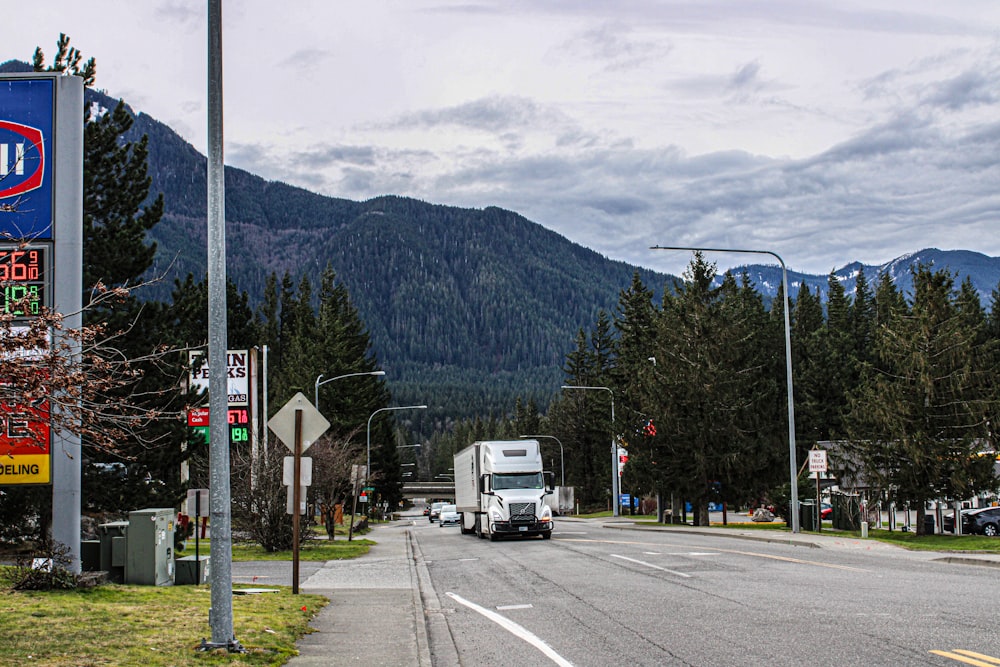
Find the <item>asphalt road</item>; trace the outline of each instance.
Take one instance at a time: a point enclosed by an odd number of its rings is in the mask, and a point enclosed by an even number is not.
[[[938,562],[939,554],[912,553],[873,542],[848,541],[819,548],[718,537],[607,529],[598,522],[561,519],[552,540],[515,540],[493,543],[417,520],[412,530],[435,666],[468,665],[722,665],[839,665],[924,665],[999,664],[970,655],[1000,656],[1000,633],[995,611],[1000,590],[998,569]]]

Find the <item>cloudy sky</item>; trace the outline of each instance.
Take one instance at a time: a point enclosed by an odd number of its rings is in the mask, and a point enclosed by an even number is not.
[[[226,162],[268,178],[292,183],[323,194],[359,200],[393,193],[451,206],[508,208],[610,258],[677,273],[690,255],[647,250],[652,245],[743,248],[776,251],[790,268],[821,274],[854,260],[876,264],[925,247],[962,248],[1000,256],[1000,3],[995,0],[613,0],[467,0],[463,2],[424,0],[242,0],[223,3]],[[97,86],[172,127],[204,153],[206,140],[206,12],[203,0],[110,1],[45,0],[6,10],[0,59],[29,59],[36,45],[51,56],[60,31],[98,63]],[[761,258],[744,255],[714,255],[721,268]]]

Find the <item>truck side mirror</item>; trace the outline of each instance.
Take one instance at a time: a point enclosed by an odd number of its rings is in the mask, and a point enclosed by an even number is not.
[[[479,493],[487,495],[493,495],[489,478],[489,474],[482,474],[479,479]]]
[[[545,485],[546,493],[549,494],[553,493],[554,487],[555,487],[554,480],[555,479],[553,471],[543,471],[544,485]]]

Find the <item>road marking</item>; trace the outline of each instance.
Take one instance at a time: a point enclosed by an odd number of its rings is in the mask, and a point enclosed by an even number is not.
[[[480,606],[451,592],[445,594],[454,600],[493,621],[516,636],[522,639],[536,648],[553,662],[562,667],[574,667],[571,663],[557,653],[541,639],[520,625],[493,611]]]
[[[477,558],[465,558],[459,559],[461,563],[462,562],[477,561],[479,560],[478,556]]]
[[[728,553],[801,564],[812,565],[832,569],[866,573],[872,572],[872,570],[848,566],[820,562],[794,558],[747,551],[724,549],[715,549],[720,553]],[[573,539],[565,539],[562,541],[575,542],[588,542],[637,546],[656,546],[655,543],[633,541],[615,540]]]
[[[554,534],[559,535],[585,535],[589,533],[586,531],[566,531],[561,530],[557,531],[554,531]]]
[[[998,658],[962,649],[953,649],[953,652],[934,650],[928,651],[932,654],[947,658],[978,667],[993,667],[1000,664],[1000,658]]]
[[[692,575],[665,568],[649,563],[617,554],[610,554],[612,557],[638,564],[685,578],[691,578]]]
[[[504,605],[498,606],[495,608],[499,611],[512,610],[524,609],[528,609],[533,608],[533,604],[515,604],[511,605]]]
[[[711,556],[720,555],[719,553],[715,552],[671,552],[664,554],[670,556]],[[652,556],[664,555],[663,552],[657,552],[647,551],[642,553],[646,555],[654,555]]]

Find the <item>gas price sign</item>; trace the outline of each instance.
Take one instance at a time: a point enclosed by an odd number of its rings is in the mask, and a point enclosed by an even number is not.
[[[50,274],[49,259],[49,247],[43,246],[0,245],[0,312],[11,314],[18,318],[37,316],[42,306],[48,306]]]
[[[243,444],[250,442],[250,411],[248,407],[228,407],[227,414],[228,440],[231,446]],[[209,440],[209,408],[197,408],[188,411],[188,426],[202,433],[207,444]]]
[[[249,408],[245,407],[230,407],[228,410],[228,424],[230,445],[235,445],[250,442],[250,421]]]

